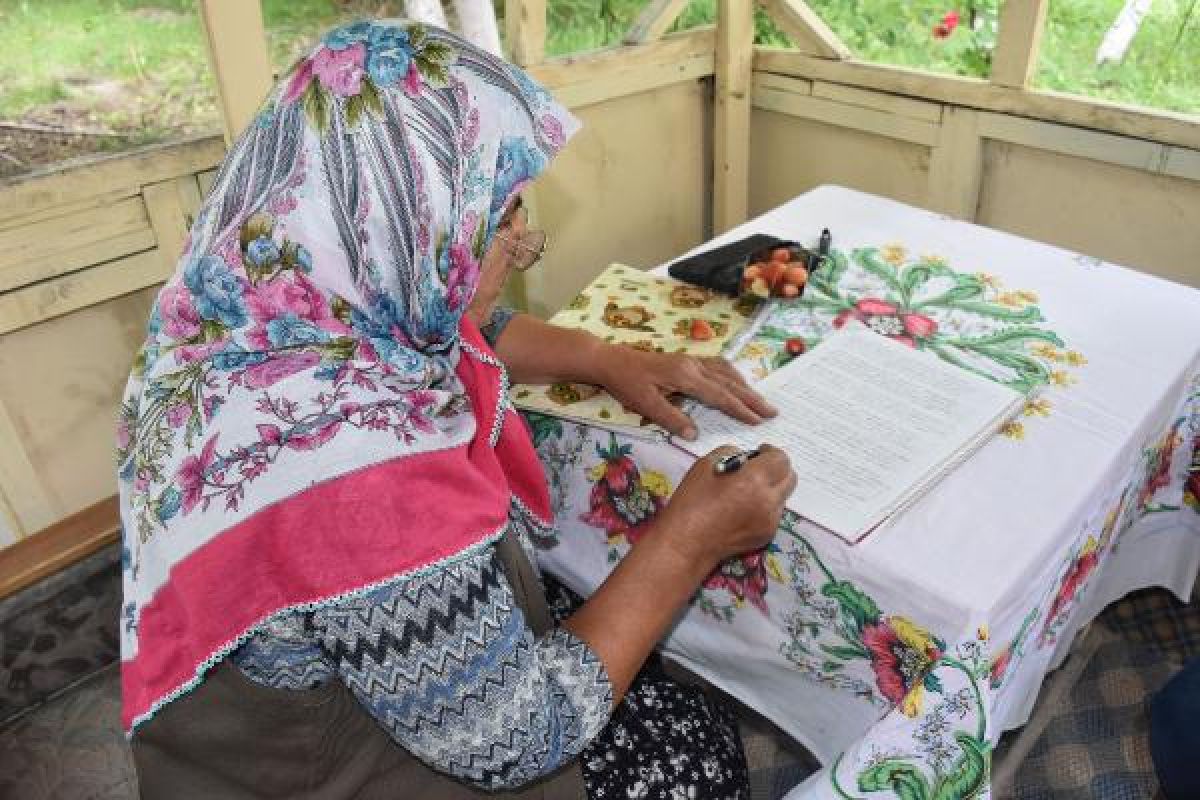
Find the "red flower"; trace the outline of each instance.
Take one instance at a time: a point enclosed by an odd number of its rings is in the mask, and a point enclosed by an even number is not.
[[[1159,447],[1148,478],[1139,495],[1138,504],[1141,509],[1148,506],[1154,494],[1159,490],[1167,486],[1170,482],[1170,468],[1173,460],[1175,448],[1178,442],[1175,429],[1171,428],[1166,435]]]
[[[997,689],[1002,683],[1006,672],[1011,660],[1012,652],[1011,645],[1003,649],[991,662],[989,669],[990,686]]]
[[[1089,539],[1081,553],[1072,564],[1065,577],[1047,615],[1043,631],[1043,636],[1057,618],[1070,604],[1099,562],[1099,548],[1094,540]]]
[[[888,302],[873,298],[863,298],[856,303],[854,308],[840,312],[833,322],[835,328],[842,328],[848,319],[853,318],[863,323],[876,332],[901,342],[911,347],[915,347],[918,340],[929,338],[935,334],[938,327],[936,321],[926,316],[908,311]]]
[[[922,680],[931,667],[941,656],[941,652],[928,632],[902,617],[889,617],[864,626],[862,632],[862,642],[868,651],[878,687],[885,698],[894,703],[901,703]],[[914,703],[920,698],[913,698]]]
[[[603,460],[588,472],[595,482],[589,497],[589,511],[580,517],[586,524],[605,530],[609,539],[624,535],[631,545],[644,534],[653,518],[666,505],[665,497],[651,491],[644,485],[639,469],[630,456],[633,447],[618,444],[615,435],[610,435],[610,447],[604,450],[597,444],[597,453]]]
[[[739,602],[747,600],[762,612],[768,612],[764,597],[768,587],[768,581],[765,560],[765,550],[751,554],[732,558],[721,563],[716,570],[708,576],[704,583],[704,588],[728,590]]]
[[[937,38],[946,38],[950,36],[959,24],[960,17],[957,11],[951,10],[945,13],[941,21],[933,27],[933,35]]]

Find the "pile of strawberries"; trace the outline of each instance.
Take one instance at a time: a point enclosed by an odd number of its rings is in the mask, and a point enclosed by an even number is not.
[[[743,272],[742,281],[742,289],[744,293],[762,298],[773,297],[794,298],[800,296],[808,278],[805,255],[801,251],[786,247],[779,247],[763,253],[756,259],[752,259]]]

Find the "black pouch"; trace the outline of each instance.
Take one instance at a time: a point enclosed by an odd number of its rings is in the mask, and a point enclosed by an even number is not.
[[[793,259],[807,266],[811,263],[810,252],[798,243],[766,234],[754,234],[745,238],[682,259],[671,264],[668,268],[670,276],[683,281],[736,297],[742,294],[742,279],[745,268],[756,261],[767,261],[772,250],[781,247],[788,247],[793,252]]]

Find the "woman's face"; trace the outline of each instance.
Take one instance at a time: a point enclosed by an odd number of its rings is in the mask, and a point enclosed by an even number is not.
[[[518,195],[512,202],[499,223],[496,233],[482,259],[478,287],[466,313],[478,327],[488,322],[513,266],[516,250],[512,242],[517,241],[526,231],[527,221]]]

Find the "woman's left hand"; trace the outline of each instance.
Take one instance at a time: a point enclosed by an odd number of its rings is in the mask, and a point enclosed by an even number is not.
[[[679,394],[690,396],[743,422],[754,424],[776,415],[776,410],[746,383],[741,374],[722,357],[699,357],[643,351],[620,345],[610,345],[602,353],[597,374],[598,382],[625,407],[664,427],[673,434],[692,440],[697,433],[690,418],[668,400],[669,396]]]

